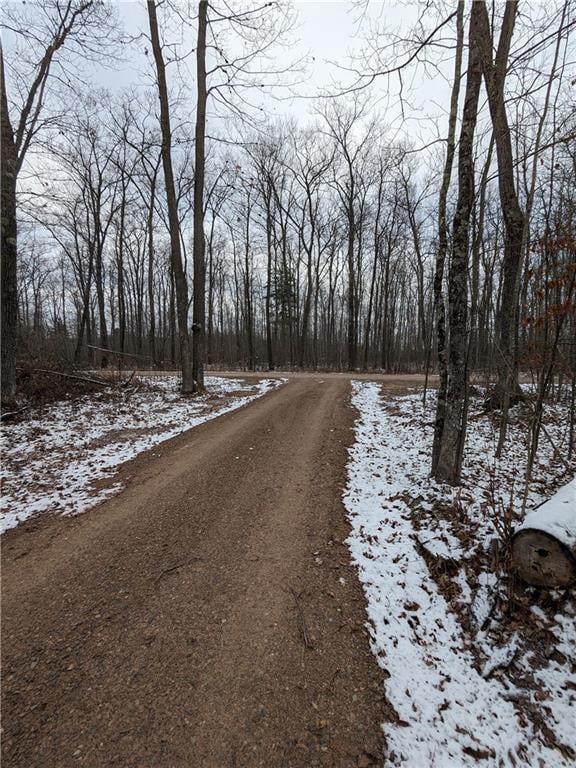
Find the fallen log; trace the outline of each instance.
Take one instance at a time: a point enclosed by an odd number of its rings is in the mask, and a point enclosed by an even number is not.
[[[535,586],[551,588],[565,588],[576,582],[576,478],[561,489],[549,500],[528,514],[523,522],[514,532],[511,544],[511,568],[526,582]]]
[[[111,386],[115,383],[111,381],[77,375],[49,369],[35,368],[27,369],[28,373],[41,373],[49,375],[61,377],[78,381],[106,387],[107,386]],[[16,369],[20,371],[24,369]]]
[[[104,379],[78,375],[70,373],[49,369],[36,368],[26,369],[30,373],[41,373],[73,380],[89,384],[105,387],[117,387],[115,386],[127,387],[131,382],[135,375],[136,371],[133,371],[127,379],[120,380],[110,379]],[[24,370],[18,368],[16,370]]]
[[[27,410],[31,406],[24,406],[16,410],[2,412],[0,415],[0,421],[6,421],[10,420],[14,418],[19,414]]]

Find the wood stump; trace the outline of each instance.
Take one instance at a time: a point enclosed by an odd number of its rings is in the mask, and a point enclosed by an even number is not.
[[[511,556],[511,567],[524,581],[535,586],[551,588],[566,588],[576,582],[576,478],[563,487],[549,500],[528,514],[512,537]]]
[[[569,587],[576,577],[576,561],[568,548],[548,533],[533,529],[522,529],[514,536],[512,546],[512,564],[513,568],[523,580],[532,585],[542,587]]]

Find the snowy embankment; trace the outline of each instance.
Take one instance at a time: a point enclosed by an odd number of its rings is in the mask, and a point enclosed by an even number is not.
[[[488,415],[470,421],[462,488],[456,489],[436,483],[428,477],[431,450],[434,396],[424,413],[420,395],[411,394],[383,403],[379,384],[353,381],[352,403],[359,412],[348,468],[348,487],[343,497],[352,528],[348,543],[366,594],[373,650],[386,674],[386,696],[398,715],[397,721],[385,725],[387,748],[386,766],[432,766],[442,768],[481,766],[572,766],[576,749],[576,682],[574,660],[576,633],[574,605],[564,596],[548,595],[541,605],[509,600],[504,567],[494,564],[494,547],[489,543],[500,535],[503,511],[508,520],[520,511],[526,430],[519,422],[511,425],[505,458],[498,462],[493,459],[499,431]],[[543,442],[528,508],[541,501],[563,469],[548,444]],[[547,429],[557,447],[562,445],[566,422],[560,406],[552,407]]]
[[[129,389],[87,396],[71,402],[61,402],[41,409],[33,417],[2,428],[2,509],[0,513],[0,532],[4,531],[39,513],[77,514],[85,511],[121,490],[122,486],[113,479],[119,467],[139,454],[200,424],[243,406],[282,384],[285,380],[263,379],[255,383],[220,377],[206,378],[207,393],[201,396],[186,399],[179,395],[179,378],[175,374],[140,382]]]

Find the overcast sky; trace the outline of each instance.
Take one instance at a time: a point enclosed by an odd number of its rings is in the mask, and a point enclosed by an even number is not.
[[[381,30],[410,37],[419,14],[430,4],[408,0],[371,0],[365,4],[349,0],[296,0],[297,23],[292,32],[290,47],[278,49],[277,62],[284,67],[288,61],[309,57],[306,77],[294,88],[301,97],[279,100],[268,97],[265,102],[265,111],[272,116],[290,116],[304,122],[315,107],[313,97],[327,89],[337,92],[337,84],[350,85],[355,76],[342,70],[349,62],[349,54],[359,55],[366,50],[370,27],[377,24]],[[398,78],[377,78],[371,93],[371,102],[379,112],[383,122],[392,127],[391,139],[397,131],[417,147],[446,132],[446,115],[453,64],[453,50],[447,47],[443,50],[444,62],[439,68],[412,67],[404,73],[404,112],[400,108],[398,97]],[[113,90],[146,83],[152,86],[152,57],[144,52],[151,47],[145,38],[138,39],[139,32],[148,35],[148,21],[145,0],[123,0],[116,4],[121,23],[126,33],[133,38],[132,44],[124,49],[126,53],[125,61],[116,69],[95,66],[89,77],[92,81]],[[524,14],[532,17],[540,12],[552,14],[559,0],[532,0],[526,3]],[[194,46],[195,29],[180,23],[174,34],[189,51]],[[180,70],[189,88],[190,114],[194,111],[194,60],[190,58],[190,71]],[[425,25],[428,32],[437,21],[433,10],[428,10]],[[175,83],[178,75],[175,65],[169,65],[169,78]],[[161,24],[166,22],[165,5],[159,12]],[[456,4],[446,3],[446,13],[454,9]],[[446,35],[454,35],[453,27],[446,27]],[[4,41],[8,53],[10,42],[9,35]],[[385,64],[394,63],[390,57]],[[534,62],[536,68],[543,62]]]
[[[366,46],[366,37],[370,24],[375,22],[388,31],[409,31],[416,20],[421,4],[398,2],[370,2],[363,17],[358,5],[348,0],[300,0],[294,3],[297,13],[297,24],[291,35],[292,43],[289,48],[278,51],[280,61],[287,58],[291,60],[308,56],[307,76],[297,85],[296,91],[304,97],[281,101],[267,100],[267,109],[271,115],[289,115],[305,122],[314,106],[312,97],[328,87],[335,91],[337,83],[350,84],[355,77],[339,68],[348,65],[350,54],[360,54]],[[418,72],[416,80],[407,79],[406,86],[410,105],[402,131],[415,142],[430,136],[431,126],[423,127],[422,118],[434,115],[442,118],[448,99],[448,87],[444,78],[436,73],[425,76],[423,72]],[[143,74],[149,72],[151,61],[144,56],[146,42],[142,41],[133,45],[127,61],[118,72],[100,68],[95,74],[96,80],[106,87],[117,88],[143,81]],[[135,36],[141,31],[148,33],[148,22],[145,3],[137,0],[125,0],[118,4],[119,13],[127,33]],[[401,115],[396,96],[397,82],[392,83],[391,93],[387,92],[390,85],[383,79],[375,84],[372,95],[387,124],[395,123]],[[194,79],[191,75],[191,88]]]

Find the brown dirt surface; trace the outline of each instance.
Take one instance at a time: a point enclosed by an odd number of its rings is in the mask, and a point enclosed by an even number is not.
[[[127,490],[78,518],[37,518],[3,536],[3,746],[3,765],[13,768],[64,768],[68,766],[156,768],[367,766],[380,763],[383,749],[382,723],[394,717],[384,698],[382,675],[369,648],[363,595],[344,542],[349,532],[341,499],[354,414],[348,406],[350,388],[347,376],[304,375],[247,407],[191,430],[126,465]],[[406,386],[407,380],[396,378],[394,387]]]

